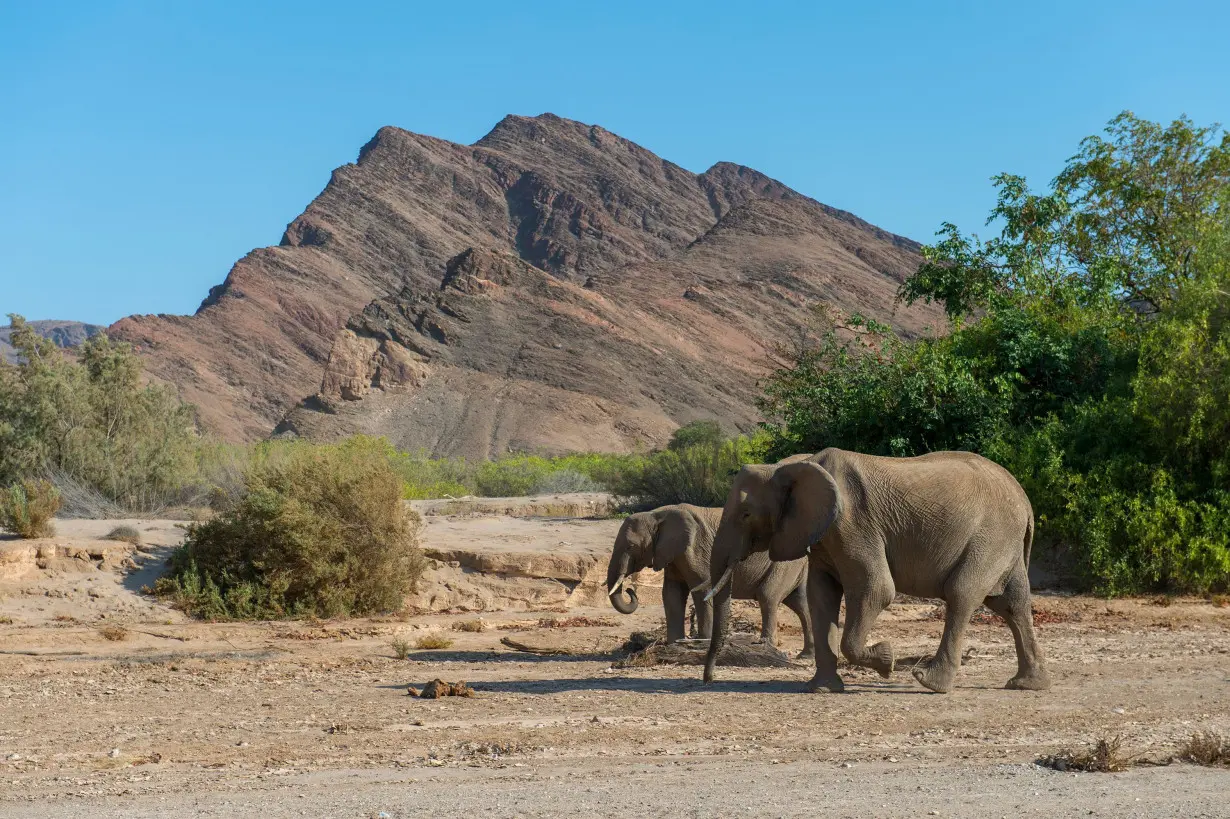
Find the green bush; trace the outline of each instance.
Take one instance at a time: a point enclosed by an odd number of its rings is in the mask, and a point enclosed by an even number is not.
[[[716,446],[721,444],[726,438],[719,423],[712,420],[697,420],[684,425],[675,430],[667,447],[671,451],[679,451],[698,446]]]
[[[52,520],[60,507],[60,493],[49,481],[28,479],[13,484],[0,494],[0,525],[23,538],[53,537],[55,532]]]
[[[402,482],[390,463],[388,445],[379,440],[353,439],[337,446],[291,446],[272,462],[260,463],[247,469],[243,494],[233,506],[209,521],[191,526],[184,544],[173,557],[171,572],[156,585],[156,591],[190,614],[211,619],[237,619],[366,614],[399,609],[423,572],[424,562],[417,540],[420,523],[416,514],[401,503]]]
[[[1090,137],[1045,194],[1031,193],[1022,178],[1002,174],[992,219],[1003,227],[999,236],[984,243],[945,224],[937,244],[924,250],[925,261],[900,290],[904,300],[941,303],[955,324],[951,335],[905,343],[874,322],[824,315],[813,343],[784,353],[789,363],[768,379],[763,400],[772,457],[833,446],[877,454],[908,456],[946,448],[978,451],[1010,468],[1030,495],[1038,521],[1037,553],[1051,544],[1062,545],[1089,587],[1108,593],[1216,591],[1230,586],[1230,311],[1230,136],[1180,120],[1165,127],[1124,114],[1109,124],[1106,138]]]
[[[719,507],[724,505],[735,475],[743,465],[765,461],[768,439],[763,435],[751,439],[742,437],[731,440],[693,446],[678,450],[664,450],[650,454],[611,478],[610,490],[639,507],[651,508],[667,504],[688,503],[706,507]]]

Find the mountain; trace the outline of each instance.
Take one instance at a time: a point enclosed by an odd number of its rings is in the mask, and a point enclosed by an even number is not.
[[[184,398],[198,405],[203,425],[230,439],[252,440],[276,431],[326,440],[357,431],[387,435],[402,447],[478,457],[508,450],[625,449],[662,442],[679,423],[717,417],[732,431],[754,425],[756,382],[769,368],[767,350],[796,336],[817,300],[862,311],[912,336],[940,323],[938,310],[894,308],[895,288],[917,267],[919,245],[803,196],[749,168],[722,162],[696,175],[609,131],[547,114],[535,117],[508,116],[473,146],[459,145],[386,126],[362,149],[356,163],[338,168],[321,194],[286,229],[279,246],[255,250],[239,261],[191,317],[133,316],[110,327],[109,335],[135,343],[146,355],[150,374],[178,385]]]
[[[90,337],[104,330],[102,326],[73,321],[59,320],[35,320],[26,323],[38,334],[53,341],[56,345],[64,348],[78,346]],[[14,364],[18,358],[11,344],[11,326],[0,327],[0,359]]]

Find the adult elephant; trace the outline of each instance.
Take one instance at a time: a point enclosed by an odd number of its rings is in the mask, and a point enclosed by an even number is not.
[[[679,504],[661,507],[652,511],[629,515],[619,530],[608,567],[607,586],[612,605],[624,615],[635,611],[640,604],[629,576],[647,567],[665,572],[662,595],[666,617],[668,642],[685,638],[685,608],[689,593],[693,594],[698,636],[707,639],[711,638],[712,602],[705,598],[709,583],[714,533],[721,518],[722,509]],[[811,657],[813,653],[813,632],[807,600],[807,562],[805,558],[777,563],[762,553],[741,561],[728,578],[727,597],[756,600],[760,605],[762,623],[761,638],[770,644],[776,644],[778,606],[784,604],[799,616],[803,629],[805,645],[800,657]]]
[[[767,553],[773,560],[790,561],[809,557],[809,598],[816,645],[816,671],[808,690],[841,691],[845,687],[836,669],[838,647],[851,664],[873,668],[886,677],[893,671],[894,653],[888,641],[865,645],[878,614],[900,593],[944,599],[947,605],[943,636],[936,656],[913,674],[922,685],[935,692],[949,692],[959,666],[964,632],[979,603],[1004,617],[1014,637],[1019,668],[1006,687],[1041,691],[1051,686],[1033,630],[1028,568],[1033,530],[1033,510],[1025,492],[1011,474],[993,462],[968,452],[939,452],[911,458],[877,457],[830,448],[812,456],[797,456],[779,464],[745,466],[735,478],[715,539],[710,597],[717,595],[716,620],[703,679],[711,681],[718,652],[727,635],[729,616],[729,580],[747,557]],[[838,641],[838,614],[843,593],[846,601],[846,623]]]

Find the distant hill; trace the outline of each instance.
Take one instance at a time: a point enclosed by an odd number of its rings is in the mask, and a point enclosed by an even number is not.
[[[61,347],[71,347],[79,345],[92,336],[106,329],[101,326],[72,321],[50,320],[39,320],[26,322],[38,333]],[[0,358],[13,364],[17,359],[15,351],[10,343],[11,326],[0,327]]]
[[[287,228],[279,246],[255,250],[239,261],[191,317],[133,316],[110,327],[109,335],[138,344],[154,376],[178,384],[185,399],[198,405],[204,425],[233,440],[254,440],[272,431],[326,440],[354,432],[385,434],[403,447],[478,458],[511,450],[625,450],[662,443],[676,426],[702,417],[720,420],[729,431],[752,429],[758,417],[753,403],[773,345],[794,338],[818,301],[866,313],[911,336],[940,325],[943,316],[934,308],[896,308],[893,293],[919,263],[919,245],[800,194],[752,169],[724,162],[696,175],[602,128],[547,115],[507,117],[475,145],[464,146],[386,126],[361,149],[357,163],[336,169],[324,191]]]

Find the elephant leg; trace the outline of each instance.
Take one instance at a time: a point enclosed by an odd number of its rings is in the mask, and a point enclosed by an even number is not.
[[[712,638],[713,610],[713,603],[704,599],[706,592],[701,591],[692,595],[696,627],[696,637],[707,640]]]
[[[685,613],[688,590],[685,584],[669,579],[664,581],[662,593],[667,629],[667,643],[678,642],[686,637],[685,618]]]
[[[837,693],[844,691],[844,684],[837,672],[837,653],[839,649],[840,635],[838,624],[843,589],[837,579],[820,569],[809,569],[807,597],[809,608],[816,664],[816,673],[806,686],[809,691],[825,691]]]
[[[1022,561],[1013,572],[1002,594],[984,599],[985,605],[1005,620],[1014,637],[1018,662],[1018,673],[1008,681],[1006,688],[1022,690],[1048,690],[1051,685],[1050,677],[1045,668],[1036,639],[1033,625],[1031,600],[1027,570]]]
[[[812,621],[807,598],[807,588],[806,583],[800,583],[782,602],[799,617],[804,637],[804,644],[802,652],[798,655],[798,659],[809,659],[815,657]]]
[[[952,689],[955,676],[960,667],[965,634],[972,616],[979,602],[979,596],[962,589],[961,575],[969,573],[958,571],[948,584],[949,588],[945,597],[946,603],[945,625],[938,651],[932,659],[921,667],[914,669],[913,675],[923,686],[937,693],[948,693]]]
[[[761,641],[770,646],[776,646],[777,640],[778,600],[770,599],[762,595],[757,598],[762,618]]]
[[[882,571],[866,572],[854,582],[845,583],[846,622],[841,641],[842,653],[852,665],[868,667],[877,671],[884,677],[890,677],[894,666],[894,653],[890,642],[884,640],[868,648],[867,640],[878,616],[893,600],[896,591],[885,565]]]

